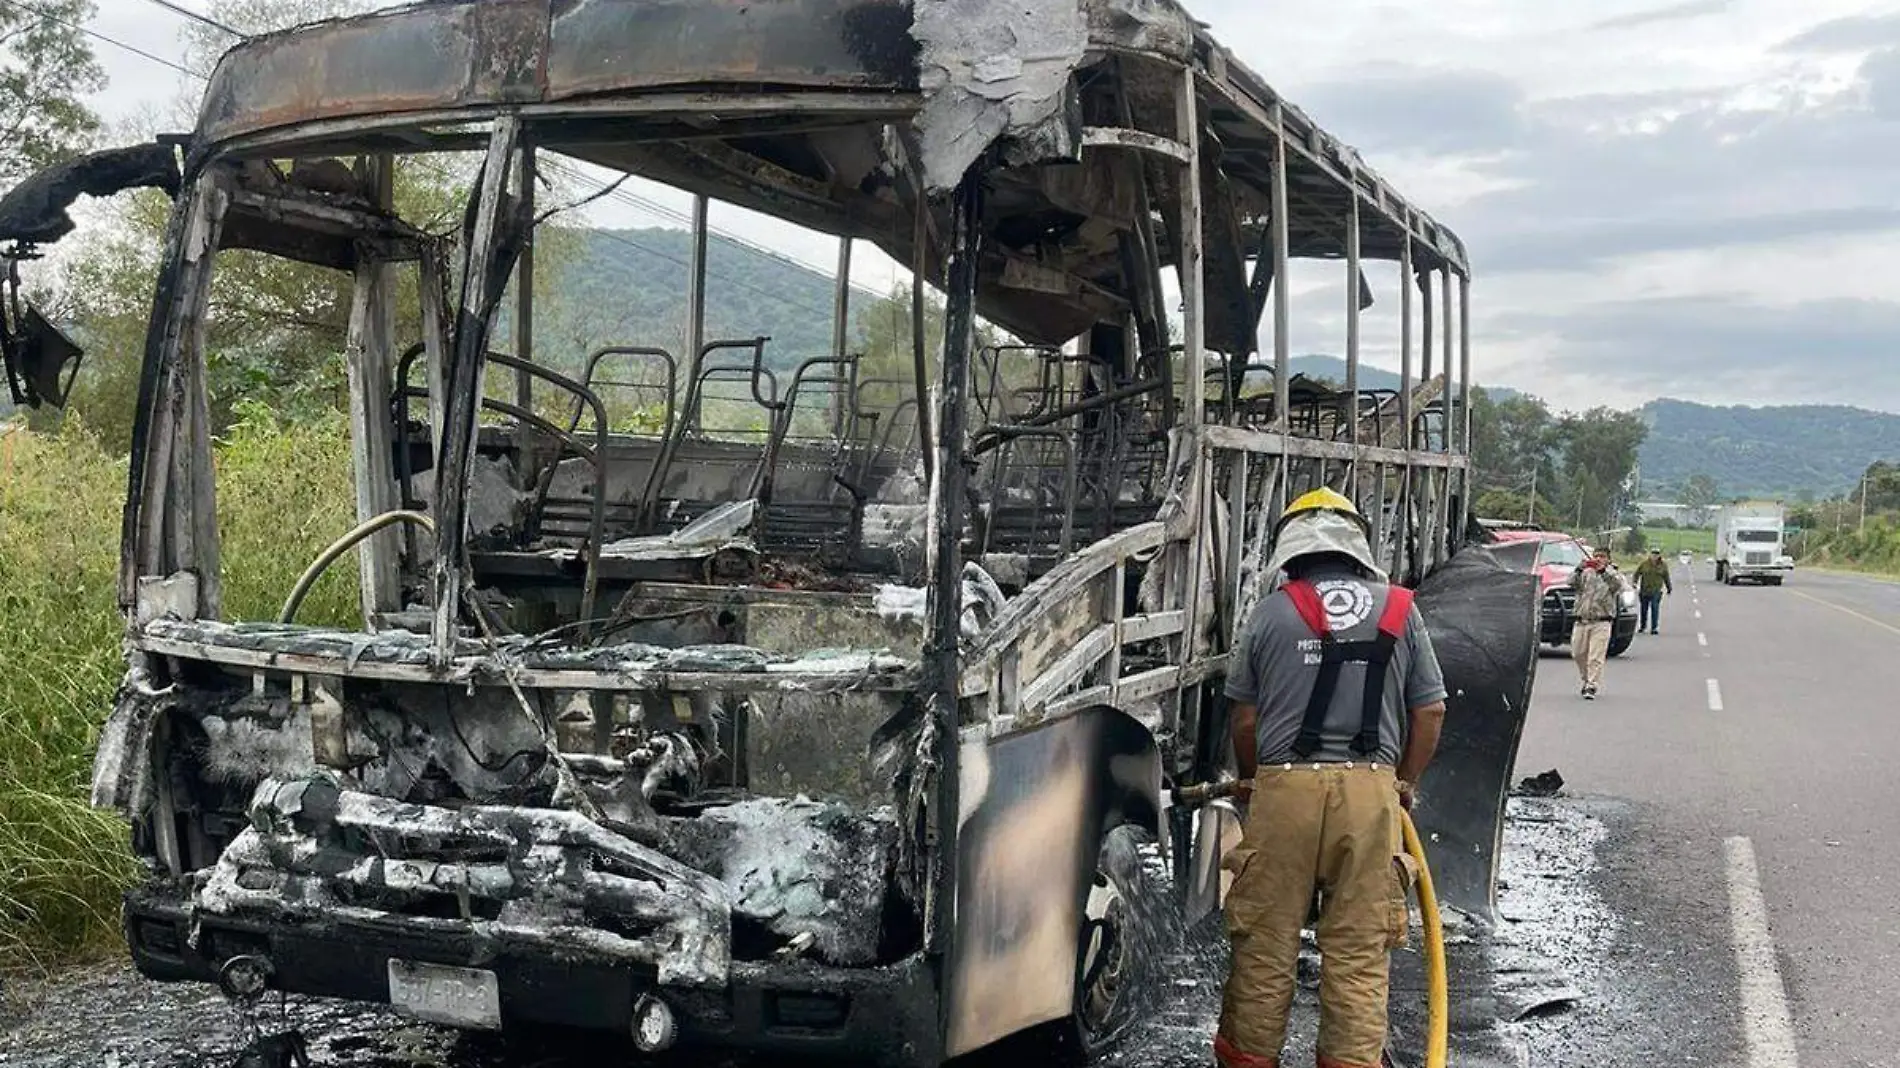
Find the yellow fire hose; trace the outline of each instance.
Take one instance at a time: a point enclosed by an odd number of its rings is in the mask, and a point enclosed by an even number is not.
[[[1400,812],[1404,848],[1417,866],[1418,876],[1415,889],[1424,933],[1424,955],[1427,977],[1427,1024],[1425,1068],[1446,1068],[1448,1057],[1448,977],[1441,916],[1430,869],[1421,840],[1409,813],[1401,807]],[[1223,782],[1182,788],[1176,794],[1177,803],[1199,804],[1233,794],[1236,782]]]
[[[1427,1009],[1426,1068],[1445,1068],[1448,1056],[1448,979],[1441,917],[1430,870],[1419,835],[1408,812],[1401,807],[1400,814],[1405,848],[1418,867],[1416,890],[1424,933],[1424,952],[1427,977]]]

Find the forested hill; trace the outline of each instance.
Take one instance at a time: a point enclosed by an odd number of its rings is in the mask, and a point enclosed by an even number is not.
[[[1344,382],[1347,369],[1346,360],[1335,356],[1317,354],[1295,355],[1290,364],[1290,372],[1339,384]],[[1393,390],[1399,386],[1402,376],[1397,372],[1362,362],[1359,375],[1360,386],[1364,389]],[[1520,396],[1519,391],[1485,382],[1475,373],[1473,378],[1495,401]],[[1416,365],[1412,370],[1415,380],[1420,372]],[[1444,371],[1441,365],[1434,368],[1435,375]]]
[[[535,332],[543,353],[574,351],[576,362],[585,352],[610,343],[659,345],[677,351],[683,340],[691,240],[684,229],[652,229],[570,231],[581,244],[550,258],[558,264],[550,295],[537,305]],[[747,338],[763,334],[773,339],[767,346],[767,362],[782,368],[807,357],[830,352],[834,287],[828,275],[713,235],[708,244],[707,338]],[[1290,368],[1294,373],[1343,383],[1346,365],[1338,356],[1296,355]],[[1393,389],[1399,384],[1397,372],[1362,364],[1361,382],[1366,388]],[[854,311],[861,317],[875,301],[860,290],[852,295]],[[1510,389],[1492,388],[1494,397],[1514,396]]]
[[[1900,459],[1900,415],[1842,406],[1720,407],[1667,398],[1649,402],[1641,411],[1649,432],[1638,453],[1645,493],[1668,497],[1693,475],[1706,474],[1714,480],[1721,497],[1761,496],[1797,499],[1808,493],[1820,499],[1850,491],[1872,461]],[[1291,362],[1295,372],[1336,382],[1344,380],[1345,361],[1326,355],[1301,355]],[[1398,375],[1376,367],[1362,366],[1359,379],[1366,388],[1396,388]],[[1515,390],[1480,382],[1495,401],[1518,395]]]
[[[536,310],[535,332],[542,352],[565,363],[603,345],[658,345],[682,358],[691,244],[687,230],[654,229],[569,231],[580,246],[550,255],[556,271]],[[807,357],[829,354],[832,342],[833,284],[829,276],[714,235],[708,242],[706,336],[708,340],[770,336],[766,359],[775,367],[788,367]],[[860,292],[853,299],[860,310],[873,302]]]
[[[1642,413],[1651,430],[1639,453],[1645,486],[1675,486],[1697,473],[1709,474],[1723,497],[1754,495],[1796,498],[1806,491],[1824,497],[1849,491],[1872,461],[1900,458],[1900,415],[1842,406],[1717,407],[1663,398],[1646,405]]]
[[[1825,496],[1847,490],[1872,460],[1900,458],[1900,416],[1839,406],[1719,407],[1662,398],[1642,409],[1650,430],[1639,454],[1646,491],[1668,492],[1697,472],[1713,477],[1722,495]],[[578,361],[586,351],[608,344],[658,344],[681,355],[691,241],[683,229],[579,230],[580,247],[550,259],[559,264],[552,298],[539,305],[536,331],[544,358]],[[738,338],[768,334],[767,361],[780,369],[830,350],[833,285],[827,275],[713,235],[709,242],[707,337]],[[1344,379],[1345,361],[1331,355],[1307,354],[1294,357],[1293,372],[1337,382]],[[1394,389],[1399,377],[1389,370],[1364,364],[1360,381],[1368,388]],[[860,317],[876,303],[860,291],[852,299]],[[1495,400],[1517,393],[1479,378]]]

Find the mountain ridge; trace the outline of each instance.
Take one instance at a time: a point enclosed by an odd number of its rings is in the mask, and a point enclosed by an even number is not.
[[[1849,490],[1873,460],[1900,458],[1900,415],[1841,405],[1719,406],[1663,396],[1638,409],[1651,430],[1638,455],[1645,497],[1667,496],[1694,474],[1709,474],[1722,495],[1829,496]],[[537,315],[536,331],[551,359],[578,359],[580,354],[605,344],[661,344],[677,352],[686,310],[685,266],[690,255],[689,237],[682,229],[581,230],[575,255],[561,257],[553,299]],[[713,234],[709,239],[707,338],[771,336],[766,363],[780,369],[831,350],[832,278],[798,263]],[[1292,373],[1343,382],[1346,362],[1337,356],[1307,352],[1292,358]],[[1366,388],[1395,389],[1400,377],[1388,368],[1362,363],[1359,382]],[[856,344],[870,300],[856,292],[850,344]],[[1523,391],[1486,382],[1478,382],[1494,400],[1523,395]]]

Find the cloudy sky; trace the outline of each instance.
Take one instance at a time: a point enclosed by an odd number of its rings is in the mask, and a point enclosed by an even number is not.
[[[1900,246],[1900,0],[1439,0],[1429,5],[1368,0],[1190,0],[1191,9],[1258,71],[1361,153],[1409,198],[1458,231],[1472,251],[1474,363],[1479,379],[1536,391],[1562,407],[1638,404],[1659,394],[1715,403],[1843,403],[1900,412],[1900,305],[1890,253]],[[164,108],[188,79],[154,61],[96,41],[113,83],[95,102],[105,114],[128,119]],[[183,59],[182,19],[148,0],[99,0],[93,29],[165,59]],[[1344,284],[1308,271],[1296,277],[1295,351],[1338,351]],[[810,264],[831,263],[827,241],[716,207],[715,224],[769,243]],[[1366,324],[1369,359],[1389,351],[1396,297],[1388,285]],[[880,257],[860,255],[853,280],[882,290],[893,268]],[[616,205],[598,216],[612,225],[661,225],[664,217]],[[686,198],[642,190],[664,204],[683,208]],[[205,0],[173,0],[201,11]]]

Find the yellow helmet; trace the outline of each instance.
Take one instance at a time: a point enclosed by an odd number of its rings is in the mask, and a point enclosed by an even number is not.
[[[1369,529],[1369,525],[1350,499],[1334,490],[1322,487],[1304,494],[1289,504],[1279,519],[1275,527],[1282,527],[1290,520],[1304,514],[1319,512],[1331,512],[1349,517],[1363,530]]]

